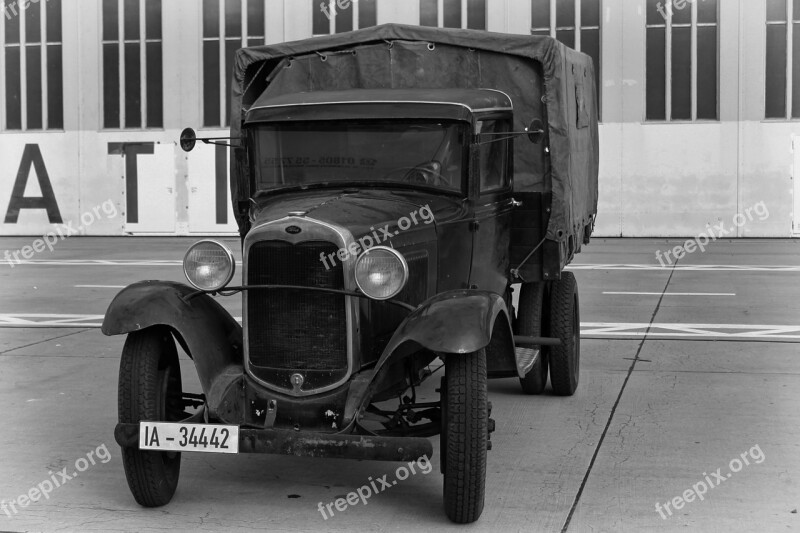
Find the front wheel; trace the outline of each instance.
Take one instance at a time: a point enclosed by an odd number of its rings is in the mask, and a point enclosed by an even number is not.
[[[485,349],[469,354],[450,354],[445,357],[445,376],[442,383],[442,432],[440,442],[440,452],[444,477],[444,505],[447,516],[455,523],[471,523],[480,518],[484,505],[489,423],[486,358]]]
[[[124,345],[120,367],[118,395],[118,414],[120,423],[137,423],[141,421],[178,421],[183,418],[182,387],[178,356],[173,338],[169,330],[155,327],[129,334]],[[169,503],[175,493],[179,477],[181,458],[180,453],[147,451],[131,448],[122,448],[122,458],[128,485],[137,503],[146,507],[157,507]]]

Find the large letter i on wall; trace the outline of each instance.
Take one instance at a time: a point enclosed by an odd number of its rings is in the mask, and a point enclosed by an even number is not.
[[[139,212],[138,171],[137,156],[140,154],[154,154],[154,143],[150,142],[141,142],[139,143],[108,143],[108,153],[112,155],[120,155],[125,158],[126,210],[126,219],[128,223],[139,223]]]
[[[43,209],[47,212],[49,223],[54,224],[59,224],[63,223],[51,183],[39,146],[35,144],[27,144],[24,149],[22,158],[13,188],[11,197],[4,221],[7,224],[17,224],[21,209]],[[35,171],[42,197],[25,197],[24,195],[31,169]]]

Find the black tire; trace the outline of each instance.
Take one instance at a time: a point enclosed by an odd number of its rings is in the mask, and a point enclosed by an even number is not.
[[[482,513],[484,505],[486,469],[488,442],[488,401],[486,355],[484,349],[470,354],[454,354],[446,356],[445,371],[441,392],[442,398],[442,431],[440,446],[444,478],[444,505],[447,516],[455,523],[470,523],[476,521]]]
[[[552,347],[549,358],[550,368],[550,379],[554,394],[561,396],[572,396],[578,388],[580,369],[580,319],[577,281],[571,272],[563,272],[561,280],[552,283],[550,302],[550,335],[561,339],[561,345]]]
[[[184,416],[181,400],[182,388],[178,356],[172,335],[167,329],[155,327],[129,334],[124,345],[120,367],[118,395],[118,414],[120,423],[137,423],[141,421],[178,421]],[[175,492],[179,480],[181,453],[145,451],[131,448],[122,448],[122,458],[128,485],[137,503],[146,507],[158,507],[169,503]]]
[[[517,324],[517,334],[522,336],[539,337],[544,336],[545,312],[545,293],[546,285],[542,283],[524,283],[521,288]],[[524,378],[519,378],[524,393],[531,395],[540,395],[546,388],[548,372],[548,347],[540,346],[538,359]]]

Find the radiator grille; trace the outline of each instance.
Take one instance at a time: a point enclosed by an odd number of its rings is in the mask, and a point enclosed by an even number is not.
[[[250,368],[257,377],[284,388],[291,388],[288,378],[293,372],[301,372],[306,378],[304,390],[322,387],[334,383],[343,377],[348,368],[346,302],[345,296],[319,292],[282,289],[278,290],[251,290],[247,296],[247,320]],[[248,285],[293,285],[344,290],[343,268],[339,263],[327,270],[320,258],[320,254],[335,254],[339,247],[329,242],[313,241],[296,244],[280,241],[264,241],[253,244],[248,253]]]

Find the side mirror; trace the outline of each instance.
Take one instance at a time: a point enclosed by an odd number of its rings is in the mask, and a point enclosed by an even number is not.
[[[182,131],[180,138],[180,145],[181,149],[185,152],[191,152],[194,148],[197,141],[197,137],[195,131],[191,128],[187,128]]]
[[[541,119],[536,118],[532,121],[530,125],[526,130],[529,139],[533,144],[537,144],[541,143],[544,138],[545,132],[544,125]]]
[[[191,128],[186,128],[181,132],[179,143],[182,150],[186,152],[192,152],[198,140],[206,144],[221,146],[225,146],[231,148],[243,148],[245,137],[239,137],[235,138],[231,137],[208,137],[198,138],[195,131]],[[230,141],[232,140],[237,140],[240,144],[235,145],[224,141]]]

